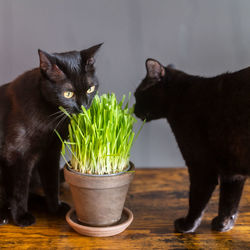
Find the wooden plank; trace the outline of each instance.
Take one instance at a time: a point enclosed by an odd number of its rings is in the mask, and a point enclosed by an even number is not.
[[[0,227],[0,248],[35,249],[82,249],[179,249],[250,249],[250,185],[249,180],[246,184],[240,207],[240,215],[233,230],[225,233],[211,232],[210,227],[211,219],[216,216],[218,203],[218,188],[215,192],[211,200],[201,225],[195,234],[184,234],[174,233],[173,221],[183,215],[187,212],[188,196],[188,190],[189,184],[187,170],[183,168],[179,169],[167,168],[163,169],[137,169],[135,178],[131,186],[127,199],[126,204],[134,213],[134,220],[130,227],[124,232],[116,236],[104,238],[94,238],[82,236],[77,233],[70,228],[63,217],[49,215],[40,208],[34,209],[33,213],[37,216],[37,224],[26,228],[22,228],[9,224]],[[70,193],[65,183],[62,188],[62,198],[71,203]]]

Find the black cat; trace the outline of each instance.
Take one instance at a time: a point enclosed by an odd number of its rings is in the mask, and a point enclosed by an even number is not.
[[[15,224],[21,226],[27,226],[35,223],[35,217],[28,212],[27,205],[30,181],[33,170],[38,170],[46,198],[49,211],[56,212],[63,204],[59,202],[58,194],[59,184],[59,163],[61,147],[61,143],[54,131],[55,128],[65,139],[69,133],[67,131],[68,119],[58,108],[60,106],[64,107],[69,113],[76,113],[81,111],[81,105],[89,108],[98,87],[98,81],[95,75],[94,56],[101,45],[100,44],[79,52],[75,51],[50,54],[40,50],[38,51],[40,59],[40,67],[27,72],[23,74],[13,81],[0,87],[0,171],[4,189],[1,191],[0,212],[0,224],[6,224],[8,221],[8,209],[10,209],[11,215]]]
[[[146,62],[147,75],[135,92],[136,101],[135,114],[143,120],[149,121],[154,119],[167,118],[188,168],[190,179],[189,210],[187,216],[175,221],[175,227],[177,232],[193,232],[200,224],[204,211],[213,191],[220,180],[220,195],[218,216],[212,220],[212,229],[219,231],[229,231],[234,225],[243,188],[246,178],[250,173],[250,67],[234,73],[227,73],[211,78],[207,78],[189,75],[171,67],[165,67],[155,60],[149,58]]]

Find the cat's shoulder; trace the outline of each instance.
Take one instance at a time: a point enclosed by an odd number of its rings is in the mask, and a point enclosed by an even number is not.
[[[17,77],[12,81],[7,84],[6,85],[6,89],[7,93],[17,94],[20,93],[24,93],[28,91],[31,91],[37,88],[40,83],[41,75],[40,69],[38,68],[36,68],[25,72]]]
[[[36,68],[32,69],[28,71],[27,71],[20,75],[15,79],[14,79],[12,83],[14,84],[23,83],[23,84],[28,82],[33,82],[33,84],[40,79],[41,75],[41,72],[39,68]]]

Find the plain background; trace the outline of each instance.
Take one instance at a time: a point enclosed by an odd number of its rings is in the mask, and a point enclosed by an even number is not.
[[[12,80],[18,75],[25,71],[38,66],[38,59],[37,48],[50,52],[59,52],[85,49],[97,43],[105,42],[97,57],[97,73],[100,83],[100,93],[115,92],[119,98],[123,94],[133,93],[145,74],[145,60],[149,57],[158,59],[165,65],[172,63],[178,68],[191,74],[197,74],[205,76],[212,76],[228,71],[236,71],[250,65],[250,0],[123,0],[0,0],[0,82],[4,83]],[[132,159],[136,166],[153,167],[184,166],[185,164],[177,146],[175,139],[166,120],[158,120],[145,125],[132,150]],[[142,124],[139,120],[136,129]]]

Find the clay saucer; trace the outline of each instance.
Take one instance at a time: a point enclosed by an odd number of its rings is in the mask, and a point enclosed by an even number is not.
[[[98,227],[90,226],[86,225],[79,221],[78,221],[75,210],[72,208],[66,215],[66,220],[69,225],[77,232],[80,234],[87,236],[99,237],[103,237],[112,236],[118,234],[122,232],[130,225],[133,220],[133,213],[128,208],[124,207],[121,218],[115,225],[109,226]]]

